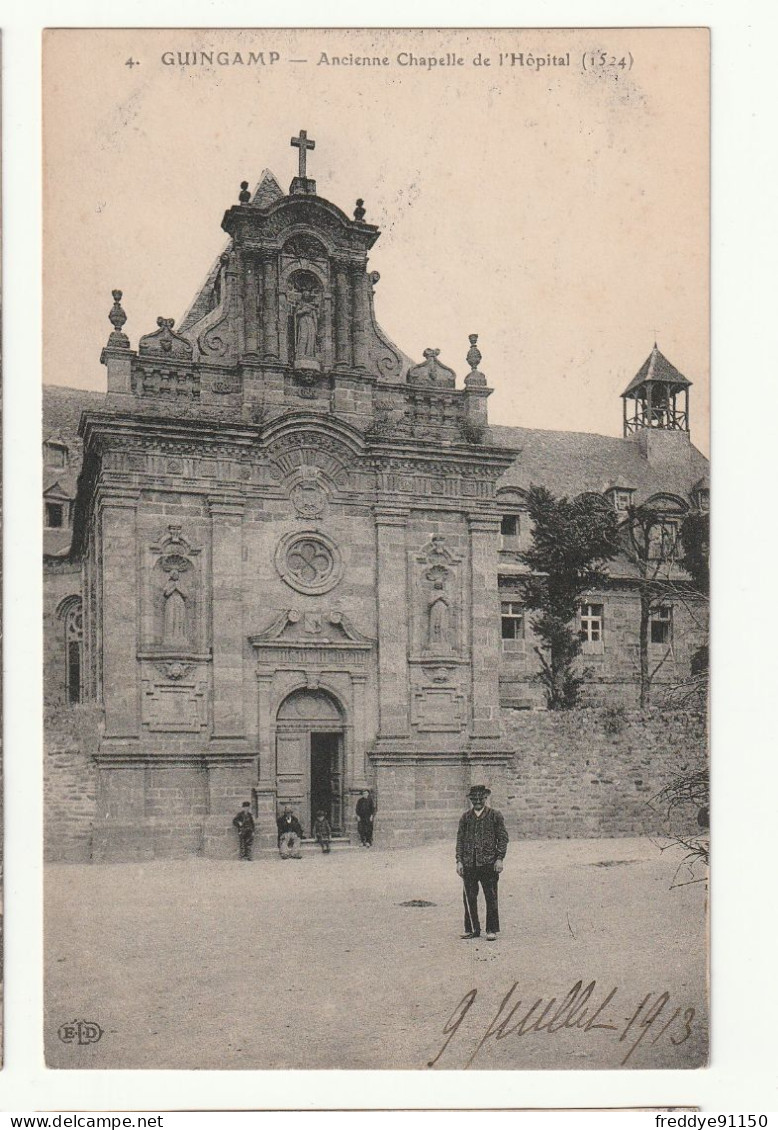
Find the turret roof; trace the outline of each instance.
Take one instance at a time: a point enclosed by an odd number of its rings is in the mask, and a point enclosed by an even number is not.
[[[691,382],[676,369],[661,352],[655,342],[650,354],[636,375],[622,394],[623,398],[634,397],[639,388],[648,383],[667,384],[672,385],[675,392],[691,386]]]

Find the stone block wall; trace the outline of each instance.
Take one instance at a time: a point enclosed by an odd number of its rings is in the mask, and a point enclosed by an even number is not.
[[[428,840],[453,838],[471,783],[486,783],[492,790],[491,804],[503,812],[512,839],[590,838],[666,834],[669,827],[663,807],[649,803],[676,777],[707,765],[706,732],[701,714],[660,709],[641,712],[614,706],[583,708],[567,712],[503,711],[504,748],[516,750],[513,757],[492,762],[452,755],[378,757],[373,770],[377,804],[376,845],[400,848]],[[237,848],[230,819],[250,793],[250,765],[205,769],[184,766],[110,771],[100,787],[91,749],[96,745],[97,713],[90,707],[75,707],[47,726],[45,852],[47,860],[79,862],[153,858],[200,853],[223,858],[234,858]],[[113,814],[110,838],[97,817],[98,808],[111,814],[110,793],[121,785],[122,809]],[[271,805],[259,815],[263,848],[274,844]],[[130,820],[131,788],[115,779],[123,773],[136,774],[139,812]],[[683,829],[697,832],[695,808],[675,814]]]
[[[377,845],[391,847],[408,847],[423,841],[451,839],[452,849],[460,816],[468,807],[467,794],[471,785],[485,783],[492,791],[491,804],[506,813],[512,777],[509,759],[497,758],[492,762],[453,755],[427,755],[405,760],[380,758],[375,769],[375,791],[377,810],[375,828]]]
[[[510,834],[519,838],[575,838],[664,834],[668,825],[661,809],[648,803],[676,777],[707,765],[707,736],[702,714],[658,708],[642,712],[611,705],[556,712],[504,711],[505,742],[515,750],[506,813]],[[696,828],[696,810],[682,814],[688,827]]]
[[[57,719],[47,719],[45,731],[44,786],[44,859],[71,862],[88,862],[91,858],[93,833],[97,809],[97,773],[92,749],[96,747],[97,713],[92,707],[74,707],[67,711],[60,711]]]
[[[607,704],[616,702],[628,708],[637,707],[639,700],[639,634],[640,606],[638,593],[634,590],[614,588],[589,594],[586,600],[603,606],[603,639],[596,644],[584,644],[576,663],[586,680],[581,693],[582,702]],[[654,673],[653,683],[656,699],[689,680],[694,653],[707,641],[706,607],[703,603],[677,598],[667,602],[672,605],[672,641],[671,645],[648,643],[649,670]],[[500,701],[504,708],[536,709],[545,706],[544,690],[536,676],[541,666],[533,647],[540,643],[529,625],[534,613],[525,612],[524,635],[520,639],[499,641],[500,652],[499,667]],[[521,603],[518,587],[502,587],[500,595],[502,601]]]

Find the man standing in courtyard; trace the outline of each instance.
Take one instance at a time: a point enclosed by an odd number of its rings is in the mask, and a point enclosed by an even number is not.
[[[456,870],[463,881],[464,925],[463,941],[480,937],[480,922],[478,912],[478,887],[482,887],[486,903],[486,940],[494,941],[499,930],[498,893],[497,888],[509,840],[502,814],[488,806],[487,799],[491,792],[485,785],[475,785],[470,790],[468,795],[472,807],[460,818],[456,846]]]
[[[250,810],[250,802],[246,801],[242,805],[241,809],[234,818],[232,823],[238,830],[240,859],[250,861],[252,857],[252,847],[255,830],[255,822]]]
[[[356,805],[356,813],[358,820],[358,832],[362,846],[372,847],[373,839],[375,804],[370,790],[364,789]]]
[[[278,846],[280,855],[282,859],[292,858],[297,859],[303,858],[300,845],[303,835],[303,829],[290,807],[286,807],[282,815],[277,818],[278,838]]]

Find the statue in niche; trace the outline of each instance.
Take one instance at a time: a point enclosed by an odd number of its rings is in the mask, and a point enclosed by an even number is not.
[[[296,305],[294,318],[295,362],[295,368],[319,368],[319,364],[316,358],[318,329],[318,307],[314,290],[306,290],[301,292],[299,300]]]
[[[431,603],[428,610],[428,649],[435,653],[449,652],[450,648],[450,611],[447,601],[442,597],[437,597]]]
[[[169,579],[163,592],[164,602],[163,641],[165,645],[172,646],[181,645],[187,643],[187,629],[186,598],[179,584],[180,574],[178,570],[172,569],[169,575]]]

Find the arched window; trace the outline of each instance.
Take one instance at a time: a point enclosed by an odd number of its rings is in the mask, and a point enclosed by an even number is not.
[[[81,600],[77,598],[68,606],[64,616],[66,677],[66,695],[68,704],[76,704],[81,701],[82,689],[83,624],[83,613]]]

